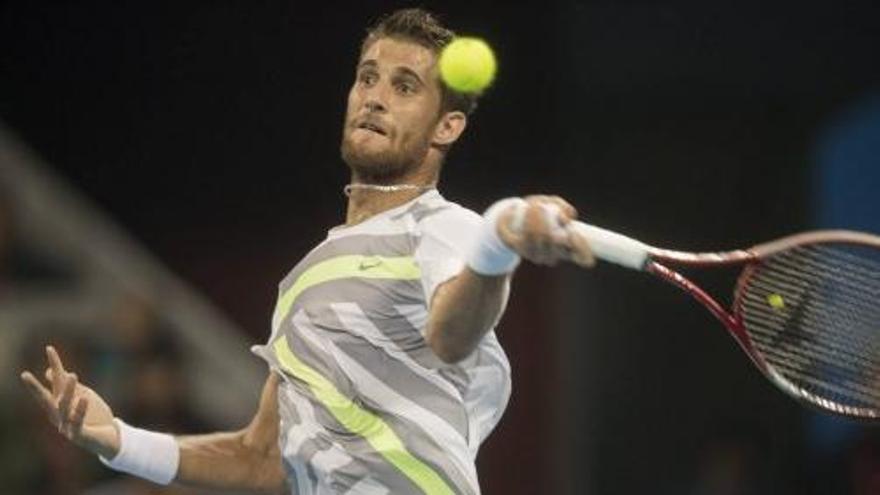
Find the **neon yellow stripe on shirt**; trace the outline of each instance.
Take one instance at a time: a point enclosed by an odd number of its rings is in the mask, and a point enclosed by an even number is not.
[[[421,271],[412,256],[391,257],[354,255],[344,255],[325,260],[314,265],[301,274],[293,284],[281,295],[276,306],[274,321],[281,321],[288,313],[297,297],[305,290],[313,286],[329,281],[346,278],[355,278],[412,280],[421,279]]]
[[[286,339],[283,335],[273,343],[275,355],[284,370],[307,384],[318,401],[326,407],[336,420],[351,432],[362,437],[384,458],[426,493],[430,495],[454,494],[453,490],[449,487],[440,475],[410,453],[389,425],[379,417],[357,405],[337,390],[333,383],[297,358],[287,344]]]

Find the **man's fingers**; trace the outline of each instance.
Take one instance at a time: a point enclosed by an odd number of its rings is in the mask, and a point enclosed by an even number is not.
[[[542,203],[555,205],[559,208],[560,216],[560,221],[563,225],[568,223],[571,220],[577,218],[577,211],[572,205],[562,198],[558,196],[544,195],[535,195],[531,196],[527,196],[525,199],[531,203]]]
[[[47,372],[47,379],[52,385],[52,390],[54,395],[60,395],[63,384],[63,379],[65,375],[65,370],[60,358],[55,348],[51,345],[46,347],[46,352],[47,358],[51,372],[51,374]]]
[[[63,392],[64,383],[64,375],[55,373],[51,368],[47,368],[44,374],[45,379],[49,384],[53,398],[56,404]]]
[[[520,235],[521,243],[521,255],[532,262],[540,264],[544,264],[544,251],[546,248],[546,240],[545,238],[548,226],[546,224],[544,211],[541,207],[534,204],[530,204],[524,209],[523,228]]]
[[[519,208],[516,206],[511,206],[504,211],[499,215],[497,223],[499,230],[499,234],[506,234],[506,236],[513,237],[517,236],[521,234],[523,220],[514,218],[519,216]]]
[[[55,405],[55,399],[53,395],[34,375],[26,371],[21,374],[21,378],[26,387],[34,398],[49,415],[52,422],[57,423],[58,418],[57,413],[57,409]]]
[[[53,346],[49,345],[46,349],[48,359],[53,370],[59,373],[64,373],[65,371],[63,364],[56,350]]]
[[[570,250],[570,259],[578,265],[586,267],[591,267],[595,265],[595,257],[591,249],[588,241],[582,236],[572,229],[567,229],[569,234],[568,242]]]
[[[523,257],[537,264],[554,266],[561,260],[570,260],[582,266],[592,266],[595,262],[587,241],[569,230],[568,226],[577,216],[577,211],[572,205],[558,196],[536,195],[525,197],[526,203],[520,208],[511,207],[499,217],[498,226],[500,237]]]
[[[69,374],[64,381],[63,390],[58,405],[59,415],[65,422],[70,415],[70,407],[73,400],[77,382],[76,374]]]
[[[538,211],[534,219],[534,240],[536,244],[537,256],[536,262],[554,267],[560,260],[569,260],[568,233],[564,226],[572,220],[567,215],[572,212],[563,212],[564,206],[571,206],[566,203],[558,203],[549,200],[539,204],[534,209]]]
[[[26,371],[21,374],[21,378],[27,388],[42,405],[47,406],[51,406],[54,402],[54,398],[52,394],[32,373]]]
[[[505,242],[522,256],[535,263],[543,265],[552,265],[561,257],[567,260],[567,256],[560,256],[556,238],[557,230],[563,230],[555,216],[559,214],[559,209],[554,206],[549,210],[550,202],[540,203],[533,201],[518,207],[514,205],[499,218],[499,234]]]
[[[82,428],[88,407],[88,401],[86,397],[82,397],[77,402],[72,411],[68,420],[68,433],[73,436],[77,436]]]
[[[570,260],[581,266],[590,267],[595,266],[595,259],[588,241],[568,227],[578,214],[572,205],[557,196],[540,196],[541,206],[545,211],[545,224],[547,231],[537,227],[537,232],[545,231],[548,238],[541,244],[542,254],[540,258],[543,264],[555,265],[558,260],[563,259]]]
[[[560,222],[564,225],[574,219],[578,216],[577,209],[569,203],[563,199],[558,197],[554,196],[550,198],[551,203],[559,207],[560,211]]]

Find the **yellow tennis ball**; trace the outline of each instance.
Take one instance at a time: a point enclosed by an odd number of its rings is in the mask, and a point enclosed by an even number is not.
[[[770,306],[777,310],[782,309],[785,305],[783,297],[779,293],[774,293],[767,296],[767,300]]]
[[[465,93],[480,93],[491,84],[496,73],[497,65],[494,54],[490,46],[483,39],[472,37],[457,37],[445,47],[440,56],[439,63],[440,75],[445,84],[454,90]]]

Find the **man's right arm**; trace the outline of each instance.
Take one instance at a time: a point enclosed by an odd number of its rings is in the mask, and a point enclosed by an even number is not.
[[[284,477],[278,445],[277,375],[270,374],[264,385],[258,409],[253,420],[240,431],[178,437],[174,439],[158,434],[135,429],[151,441],[159,438],[158,446],[173,446],[180,455],[172,480],[185,484],[212,488],[256,490],[274,492],[284,487]],[[124,445],[121,433],[110,408],[103,399],[90,388],[78,382],[76,375],[65,370],[57,352],[51,347],[46,347],[49,366],[45,374],[49,387],[44,386],[30,371],[22,373],[21,378],[37,401],[47,412],[49,419],[62,435],[87,450],[112,461],[123,453],[134,456],[135,460],[150,463],[149,451],[144,453],[137,443]],[[158,458],[169,457],[160,454]]]

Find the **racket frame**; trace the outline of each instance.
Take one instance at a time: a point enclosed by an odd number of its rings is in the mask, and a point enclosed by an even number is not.
[[[693,297],[723,324],[741,348],[761,372],[783,391],[800,402],[813,408],[860,420],[873,421],[880,419],[880,412],[874,409],[846,406],[823,398],[793,384],[768,364],[756,350],[746,330],[743,320],[741,295],[746,284],[760,266],[763,260],[777,253],[800,246],[830,243],[841,243],[880,249],[880,237],[866,233],[843,230],[820,230],[792,235],[748,248],[729,251],[693,253],[659,248],[639,243],[647,253],[640,269],[676,286]],[[687,267],[702,268],[743,266],[736,282],[731,307],[726,308],[698,285],[677,271],[670,268],[667,264]],[[617,260],[608,260],[619,264]],[[600,252],[599,257],[604,259]]]

